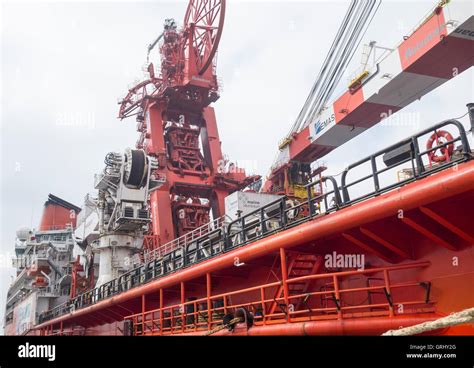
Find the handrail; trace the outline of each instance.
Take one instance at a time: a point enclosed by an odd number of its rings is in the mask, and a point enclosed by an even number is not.
[[[184,247],[190,243],[208,234],[213,231],[217,230],[222,227],[225,221],[225,216],[222,216],[183,235],[161,246],[144,253],[144,258],[146,262],[162,257],[166,254],[180,247]]]
[[[277,317],[283,317],[288,313],[289,315],[308,314],[307,319],[314,317],[314,312],[344,311],[373,308],[377,307],[390,309],[394,302],[389,300],[385,303],[366,304],[317,308],[309,308],[299,311],[289,309],[285,312],[267,313],[266,303],[283,302],[285,297],[271,298],[264,298],[265,290],[280,286],[283,282],[279,281],[205,297],[182,303],[137,313],[127,316],[124,320],[132,320],[135,334],[140,334],[147,330],[147,325],[152,324],[153,328],[150,332],[162,332],[189,331],[189,328],[197,330],[201,325],[207,329],[209,325],[221,324],[224,314],[242,307],[247,308],[258,306],[262,308],[260,315],[255,315],[255,320],[264,323]],[[364,291],[368,293],[372,291],[412,287],[422,287],[422,283],[416,282],[407,282],[393,284],[390,280],[389,273],[407,269],[423,268],[429,266],[429,261],[394,266],[380,267],[372,269],[316,274],[288,279],[286,283],[293,283],[304,280],[330,279],[339,283],[341,279],[356,275],[380,273],[384,273],[383,285],[372,286],[343,289],[339,289],[339,294],[358,293]],[[315,296],[334,295],[334,290],[326,290],[288,296],[289,300],[304,298],[308,299]],[[250,301],[233,304],[229,302],[230,297],[243,294],[249,294],[254,295],[254,291],[260,291],[260,296],[256,296]],[[403,305],[418,304],[431,304],[430,300],[426,299],[422,301],[404,301]],[[199,305],[207,304],[210,300],[211,309],[198,310]],[[213,302],[223,300],[223,304],[213,307]],[[208,322],[199,322],[199,317],[208,318]],[[212,318],[216,314],[220,314],[220,318]],[[165,322],[170,322],[170,326],[165,326]]]
[[[341,179],[341,189],[343,196],[343,203],[347,205],[387,191],[440,170],[471,158],[471,152],[468,140],[463,126],[458,120],[446,120],[422,131],[412,136],[375,153],[349,166],[343,171]],[[462,156],[446,162],[427,171],[423,162],[423,157],[442,148],[446,147],[459,141],[461,142]],[[452,140],[420,152],[418,139],[432,132],[436,133],[438,129],[450,125],[454,125],[460,134]],[[411,161],[413,170],[414,177],[385,187],[380,187],[379,179],[379,175],[394,168]],[[376,159],[399,148],[410,144],[411,152],[410,157],[378,170]],[[351,187],[369,179],[373,179],[373,191],[355,199],[351,199],[348,190]],[[347,176],[350,171],[357,168],[366,163],[371,163],[371,173],[350,183],[347,183]]]

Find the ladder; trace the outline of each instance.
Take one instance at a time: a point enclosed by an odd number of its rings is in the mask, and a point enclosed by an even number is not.
[[[318,270],[321,264],[321,257],[316,255],[294,253],[290,253],[289,256],[288,269],[287,274],[289,279],[315,274]],[[311,283],[311,279],[307,281],[288,283],[288,291],[289,297],[297,295],[301,295],[307,292]],[[278,299],[283,298],[284,292],[283,283],[281,283],[277,290],[273,301],[270,307],[268,314],[273,315],[278,307],[285,313],[287,313],[287,305],[278,302]],[[293,305],[294,310],[298,310],[303,301],[303,297],[290,300],[290,305]]]

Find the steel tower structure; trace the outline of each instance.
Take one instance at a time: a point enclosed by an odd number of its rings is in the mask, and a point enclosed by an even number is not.
[[[140,134],[136,146],[157,158],[159,168],[152,173],[166,180],[164,186],[150,195],[153,234],[145,239],[145,248],[153,249],[209,222],[211,212],[214,220],[224,215],[224,198],[230,193],[244,188],[260,177],[246,177],[245,171],[227,162],[222,153],[215,113],[210,105],[219,98],[219,87],[217,82],[215,57],[224,26],[225,0],[201,1],[190,1],[185,15],[183,28],[179,30],[174,19],[166,19],[163,33],[149,47],[150,52],[160,41],[161,72],[156,76],[153,63],[148,64],[149,78],[131,89],[121,103],[119,119],[135,116],[138,123],[137,129]]]

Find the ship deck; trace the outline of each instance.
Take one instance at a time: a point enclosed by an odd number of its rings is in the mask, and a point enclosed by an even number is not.
[[[474,205],[474,160],[458,164],[385,193],[324,215],[317,215],[301,223],[166,275],[68,313],[57,316],[38,325],[32,333],[51,334],[73,333],[78,328],[85,333],[123,334],[124,329],[131,328],[130,334],[202,334],[222,324],[222,318],[228,311],[243,308],[254,311],[253,327],[239,325],[233,333],[259,334],[340,334],[381,333],[393,327],[405,326],[437,318],[441,315],[474,305],[471,289],[474,279],[471,251],[474,240],[472,224],[472,209]],[[321,255],[335,252],[342,254],[364,253],[370,266],[361,271],[321,271]],[[281,270],[289,268],[284,262],[305,264],[313,271],[308,274]],[[290,285],[305,284],[307,289],[292,294]],[[354,283],[353,279],[364,277],[364,283]],[[362,304],[363,294],[370,297]],[[457,328],[456,333],[468,332]],[[133,323],[123,325],[125,319]],[[217,334],[232,333],[226,330]],[[281,306],[294,305],[290,309]]]

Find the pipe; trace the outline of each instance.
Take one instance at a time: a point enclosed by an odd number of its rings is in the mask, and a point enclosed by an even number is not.
[[[360,318],[333,320],[325,320],[302,322],[287,324],[283,323],[279,324],[259,326],[254,326],[248,329],[245,323],[241,323],[236,326],[233,332],[226,330],[213,334],[213,336],[350,336],[371,336],[380,335],[389,330],[393,330],[439,319],[442,316],[433,314],[422,314],[415,316],[377,317],[369,318]],[[431,334],[441,334],[448,329],[441,329],[443,330],[432,331]],[[189,335],[203,335],[203,331],[190,333]]]
[[[318,239],[343,232],[356,227],[390,216],[396,216],[400,209],[406,211],[457,195],[470,190],[474,190],[474,160],[460,165],[457,170],[446,170],[415,182],[381,196],[364,201],[331,214],[319,217],[311,221],[260,240],[193,266],[122,293],[93,305],[56,318],[37,326],[39,328],[64,320],[89,314],[89,313],[137,298],[144,294],[153,293],[159,290],[223,269],[233,267],[236,257],[243,263],[277,251],[281,248],[289,249]]]

